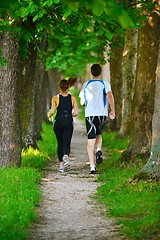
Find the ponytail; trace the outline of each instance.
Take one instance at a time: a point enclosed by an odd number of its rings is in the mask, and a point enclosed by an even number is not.
[[[77,77],[72,77],[68,79],[67,84],[68,82],[68,87],[70,88],[71,87],[76,83],[77,79]]]

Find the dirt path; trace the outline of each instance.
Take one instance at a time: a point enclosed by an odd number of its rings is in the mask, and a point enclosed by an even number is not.
[[[122,239],[119,237],[115,237],[116,229],[113,223],[110,219],[106,219],[102,214],[103,210],[101,206],[95,202],[92,196],[95,192],[98,185],[96,181],[98,175],[89,175],[89,169],[87,157],[86,146],[87,141],[86,137],[85,128],[82,121],[76,119],[74,133],[72,141],[72,151],[70,156],[71,164],[71,168],[64,173],[58,173],[58,163],[55,164],[47,171],[45,179],[42,180],[41,189],[43,194],[43,198],[38,210],[39,216],[39,220],[32,226],[28,240],[99,240]]]

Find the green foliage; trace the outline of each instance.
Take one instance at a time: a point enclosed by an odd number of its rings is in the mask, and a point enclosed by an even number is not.
[[[78,15],[74,12],[69,15],[68,18],[62,18],[63,21],[60,22],[56,21],[60,27],[54,30],[54,36],[50,35],[48,38],[49,42],[49,50],[47,56],[46,63],[47,69],[51,68],[56,67],[63,71],[68,75],[81,75],[85,74],[86,64],[88,63],[99,62],[103,65],[105,63],[104,58],[104,52],[106,51],[106,47],[113,38],[115,34],[124,36],[124,32],[119,26],[115,18],[108,16],[104,13],[99,17],[97,16],[92,16],[91,11],[83,8],[78,10]]]
[[[41,152],[37,149],[32,149],[34,148],[30,147],[27,149],[22,151],[22,161],[21,166],[24,167],[32,167],[40,169],[43,169],[45,166],[48,160],[48,156]]]
[[[6,66],[7,62],[6,59],[0,56],[0,67],[5,66]]]
[[[41,134],[42,140],[38,141],[37,144],[41,152],[46,155],[50,158],[54,156],[55,156],[57,149],[57,143],[55,135],[53,129],[52,124],[48,124],[44,123],[42,125],[42,130]]]
[[[106,150],[106,158],[102,165],[97,167],[100,173],[98,180],[102,183],[97,192],[97,197],[99,201],[106,205],[110,216],[116,217],[118,224],[122,224],[123,228],[119,233],[126,235],[127,239],[149,239],[147,238],[155,239],[159,239],[160,235],[159,227],[160,221],[159,217],[160,213],[159,203],[160,199],[159,195],[160,187],[159,183],[155,182],[147,182],[143,180],[131,182],[130,180],[132,176],[142,168],[143,163],[139,158],[137,161],[125,165],[118,162],[122,152],[128,147],[129,138],[121,139],[118,138],[116,133],[109,132],[109,133],[104,134],[103,141],[104,147]]]
[[[84,119],[85,113],[85,107],[81,105],[80,105],[79,90],[75,88],[71,88],[71,92],[73,96],[74,95],[76,98],[79,110],[79,114],[78,118],[84,121],[85,117]]]
[[[19,168],[21,169],[13,168],[9,168],[5,169],[0,169],[0,228],[0,239],[4,240],[13,239],[19,240],[26,238],[26,227],[35,219],[36,215],[34,210],[35,204],[39,201],[40,197],[40,193],[37,188],[37,184],[39,183],[41,175],[38,172],[38,171],[32,168]]]
[[[83,75],[85,67],[87,63],[96,62],[104,63],[104,58],[103,53],[106,49],[107,44],[112,40],[114,35],[118,35],[123,33],[118,30],[129,27],[133,27],[133,22],[131,16],[133,14],[128,14],[128,7],[118,4],[114,0],[88,1],[51,0],[28,0],[30,1],[22,0],[20,1],[12,0],[10,5],[8,2],[4,2],[0,11],[2,23],[8,12],[12,21],[8,21],[8,25],[3,25],[5,31],[7,28],[19,26],[17,30],[19,33],[20,49],[22,57],[26,57],[29,53],[29,45],[32,44],[37,51],[40,57],[46,60],[47,69],[54,67],[58,67],[62,71],[66,71],[68,75]],[[45,39],[47,39],[49,52],[41,48],[41,44]]]
[[[27,148],[29,149],[24,149],[22,152],[22,161],[21,166],[24,167],[32,167],[40,169],[43,169],[49,160],[51,160],[51,156],[52,157],[56,154],[57,146],[56,138],[52,128],[52,125],[50,125],[43,123],[42,126],[42,130],[41,134],[42,140],[39,140],[37,143],[39,150],[38,149],[34,149],[31,147]]]

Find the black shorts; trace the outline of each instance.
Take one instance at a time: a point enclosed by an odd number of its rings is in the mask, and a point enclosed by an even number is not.
[[[86,117],[86,125],[87,135],[88,139],[95,139],[96,137],[96,135],[101,135],[104,128],[107,122],[107,117],[105,116],[88,116],[90,117]]]

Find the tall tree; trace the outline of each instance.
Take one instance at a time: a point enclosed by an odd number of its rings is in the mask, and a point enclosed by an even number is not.
[[[34,140],[33,139],[34,133],[33,135],[33,130],[32,121],[34,126],[33,116],[34,100],[35,85],[36,65],[36,52],[34,49],[35,46],[31,43],[29,47],[30,54],[31,55],[26,58],[20,58],[19,66],[18,83],[19,92],[20,106],[20,113],[21,123],[22,133],[23,147],[28,147],[29,145],[33,145]]]
[[[138,57],[137,66],[135,87],[135,91],[133,100],[132,105],[131,134],[130,147],[123,153],[121,160],[129,159],[139,155],[148,155],[150,151],[152,136],[152,121],[154,109],[155,84],[155,75],[157,64],[158,53],[159,37],[159,17],[156,12],[152,12],[152,13],[141,29],[139,29],[138,40]]]
[[[18,66],[19,50],[19,46],[15,37],[13,38],[12,33],[7,33],[3,36],[2,43],[2,56],[8,61],[7,65],[0,68],[0,92],[1,112],[0,118],[1,122],[0,133],[0,166],[19,165],[21,160],[21,127],[20,123],[19,102],[19,98],[17,89],[18,77],[18,71],[17,73]]]
[[[130,125],[131,113],[131,104],[133,99],[136,70],[137,62],[137,49],[138,33],[138,29],[134,28],[136,29],[127,29],[125,33],[125,42],[123,55],[122,66],[122,77],[123,81],[122,94],[122,118],[120,130],[119,134],[122,138],[130,133],[130,129],[131,123]]]
[[[150,157],[144,167],[136,174],[135,174],[134,178],[153,178],[160,179],[160,93],[159,95],[160,91],[160,45],[159,48],[159,53],[157,69],[156,74],[156,82],[155,99],[155,103],[153,119],[152,126],[152,143]]]
[[[119,37],[115,37],[114,39],[114,43],[112,43],[110,53],[111,57],[110,58],[110,70],[111,80],[110,80],[112,88],[112,91],[114,95],[115,101],[116,118],[116,122],[112,120],[112,121],[109,122],[110,128],[113,130],[117,130],[115,129],[120,128],[121,122],[122,103],[122,59],[124,46],[123,39]]]

